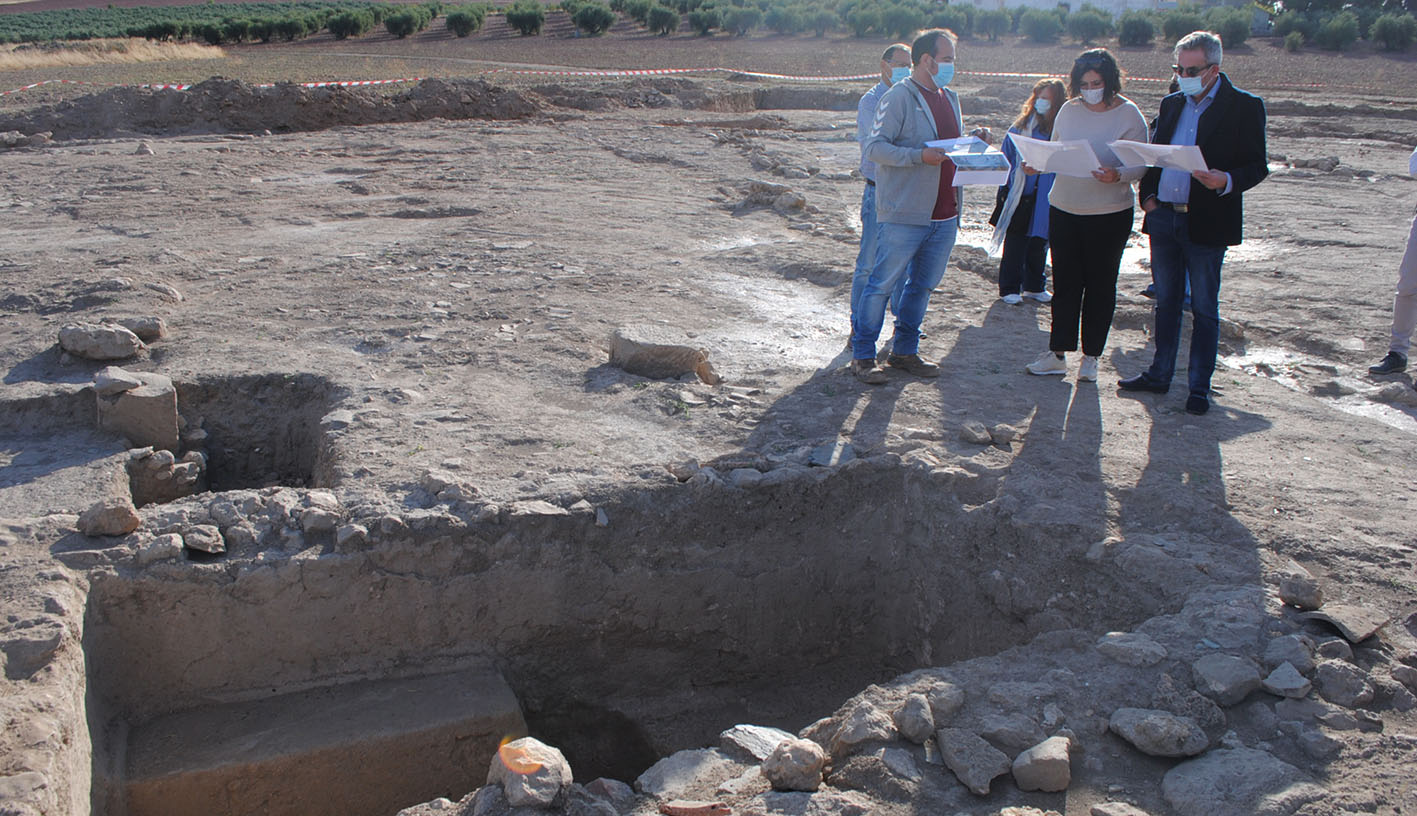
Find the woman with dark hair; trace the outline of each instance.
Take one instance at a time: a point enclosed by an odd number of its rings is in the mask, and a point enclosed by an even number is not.
[[[1067,374],[1066,352],[1077,350],[1080,328],[1083,356],[1076,378],[1094,383],[1115,310],[1117,281],[1122,253],[1132,230],[1134,198],[1131,185],[1142,177],[1146,167],[1124,168],[1107,144],[1117,140],[1148,141],[1147,122],[1136,105],[1121,95],[1123,77],[1111,52],[1101,48],[1084,51],[1075,61],[1069,80],[1069,98],[1057,115],[1051,137],[1052,141],[1087,140],[1102,166],[1088,177],[1057,176],[1049,194],[1049,233],[1054,279],[1049,349],[1026,368],[1029,373],[1039,375]]]
[[[1017,304],[1026,297],[1046,304],[1052,297],[1046,290],[1045,268],[1048,245],[1048,195],[1053,182],[1053,174],[1029,173],[1019,165],[1017,151],[1011,140],[1005,139],[1002,151],[1015,168],[1008,183],[999,188],[994,212],[989,221],[991,225],[1003,224],[1002,253],[998,275],[1000,297],[1006,304]],[[1067,97],[1063,82],[1052,77],[1036,82],[1009,132],[1044,140],[1049,139],[1055,118]],[[999,241],[999,230],[995,231],[995,241]]]

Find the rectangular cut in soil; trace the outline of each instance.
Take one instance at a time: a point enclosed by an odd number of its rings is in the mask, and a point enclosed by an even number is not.
[[[502,737],[526,734],[519,703],[498,672],[484,669],[410,679],[369,681],[279,696],[260,701],[220,705],[164,716],[131,730],[125,786],[128,816],[259,814],[270,816],[386,816],[408,806],[444,795],[455,800],[485,782],[489,761]]]

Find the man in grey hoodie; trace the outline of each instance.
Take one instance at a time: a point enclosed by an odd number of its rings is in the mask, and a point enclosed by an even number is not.
[[[873,268],[859,299],[852,306],[852,372],[860,381],[878,385],[888,380],[886,371],[876,364],[876,345],[882,328],[887,301],[900,279],[910,271],[898,300],[895,333],[886,365],[922,377],[938,377],[939,366],[923,361],[918,354],[920,328],[930,294],[942,278],[957,235],[961,194],[953,184],[955,168],[942,149],[925,147],[925,142],[962,136],[962,124],[958,96],[946,87],[953,77],[956,37],[947,29],[931,29],[917,36],[911,47],[912,71],[883,94],[863,149],[865,158],[876,164],[877,247]],[[988,130],[977,129],[974,134],[988,138]]]

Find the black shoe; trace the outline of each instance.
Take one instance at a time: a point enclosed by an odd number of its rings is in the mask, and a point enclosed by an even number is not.
[[[853,359],[850,369],[854,377],[863,383],[875,385],[883,384],[889,381],[889,377],[886,371],[878,365],[873,360],[869,359]]]
[[[1199,416],[1207,413],[1210,406],[1209,400],[1206,396],[1193,394],[1187,398],[1185,409],[1188,414]]]
[[[1133,377],[1119,380],[1117,384],[1119,389],[1124,391],[1145,392],[1164,394],[1169,390],[1169,383],[1161,383],[1151,379],[1145,372]]]
[[[934,378],[939,376],[940,370],[937,365],[924,361],[917,355],[899,355],[892,353],[887,359],[887,366],[905,371],[910,374],[924,378]]]
[[[1155,299],[1155,284],[1146,286],[1139,294],[1144,297],[1150,299]]]
[[[1369,372],[1373,374],[1380,375],[1399,373],[1405,371],[1407,366],[1407,358],[1398,352],[1393,351],[1389,351],[1385,357],[1378,363],[1368,368]]]

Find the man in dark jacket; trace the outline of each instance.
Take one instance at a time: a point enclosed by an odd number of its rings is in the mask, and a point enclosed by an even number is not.
[[[1223,48],[1219,35],[1198,30],[1179,40],[1173,51],[1180,90],[1162,99],[1153,143],[1198,146],[1209,169],[1187,173],[1180,170],[1151,168],[1141,181],[1139,194],[1145,214],[1143,231],[1150,236],[1152,268],[1156,284],[1155,325],[1155,355],[1148,371],[1117,383],[1123,391],[1167,392],[1175,369],[1186,284],[1190,283],[1193,330],[1189,359],[1187,412],[1199,415],[1209,410],[1210,384],[1215,365],[1219,334],[1218,295],[1225,249],[1242,242],[1243,194],[1267,176],[1264,104],[1260,98],[1236,88],[1220,69]]]

